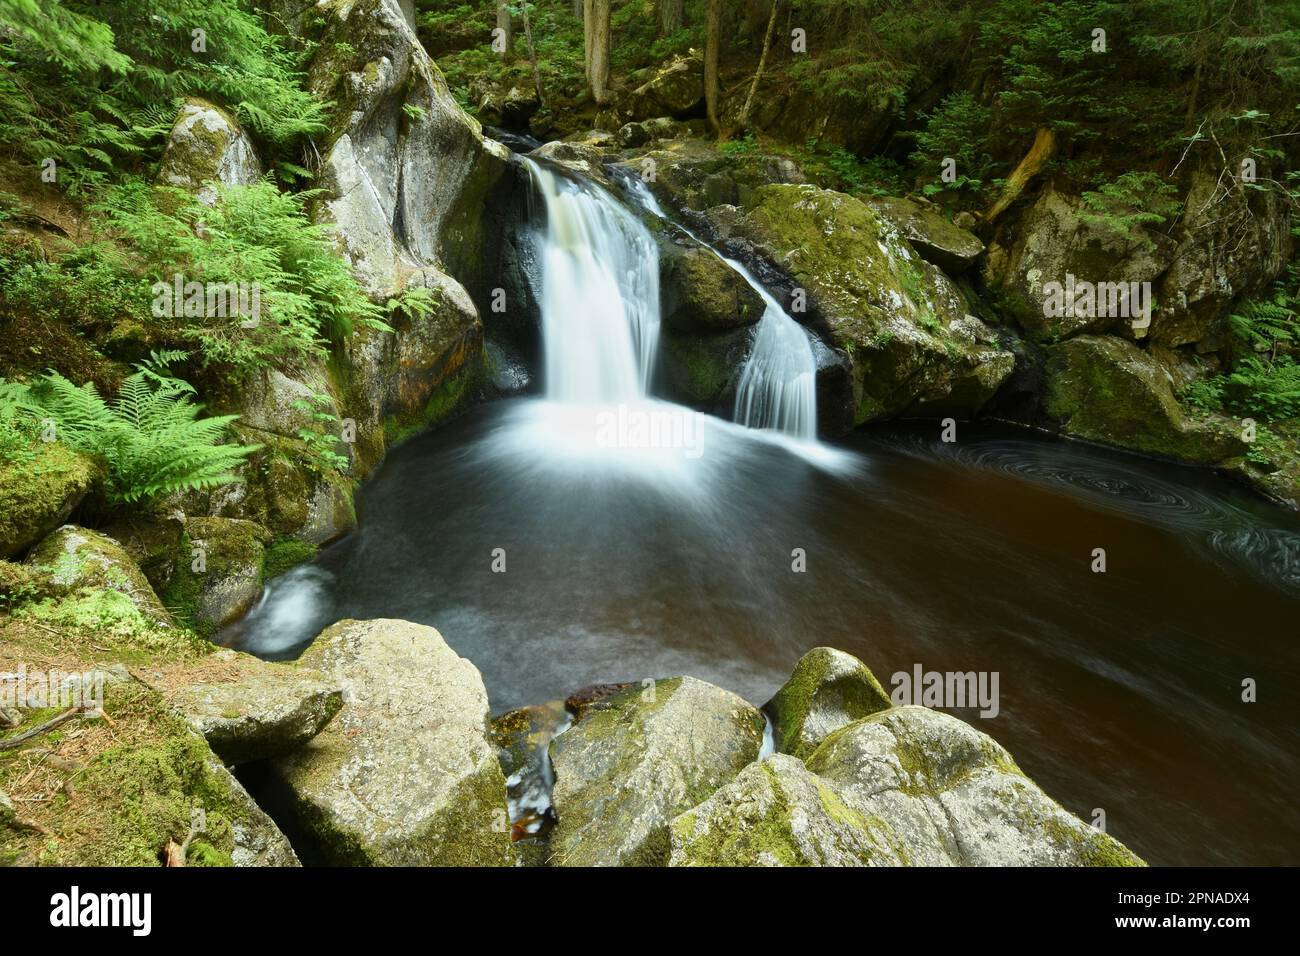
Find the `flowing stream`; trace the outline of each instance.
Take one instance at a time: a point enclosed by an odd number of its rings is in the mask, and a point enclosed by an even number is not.
[[[260,606],[223,638],[269,658],[294,657],[323,626],[341,618],[393,617],[431,624],[482,672],[495,712],[559,698],[587,684],[689,674],[731,689],[760,705],[783,681],[802,652],[821,644],[859,655],[888,688],[893,673],[925,670],[998,672],[999,713],[983,720],[974,708],[953,711],[1008,747],[1026,773],[1084,820],[1105,809],[1109,831],[1155,864],[1295,864],[1300,857],[1300,646],[1300,521],[1205,473],[1007,430],[962,425],[957,443],[943,444],[934,424],[862,430],[834,449],[814,442],[811,370],[792,336],[807,334],[773,303],[760,324],[735,424],[649,397],[658,337],[658,280],[654,242],[642,224],[602,188],[531,165],[546,213],[541,250],[545,396],[488,404],[396,450],[359,495],[359,531],[269,585]],[[1090,570],[1098,546],[1108,553],[1105,574]],[[1258,702],[1241,701],[1245,679],[1256,681]]]

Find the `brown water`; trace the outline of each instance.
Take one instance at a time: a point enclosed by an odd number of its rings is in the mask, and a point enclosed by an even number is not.
[[[429,623],[482,671],[495,711],[557,698],[589,683],[691,674],[765,702],[808,648],[828,644],[858,655],[886,685],[898,670],[997,671],[1001,712],[990,720],[965,709],[958,714],[1002,742],[1043,789],[1086,820],[1104,808],[1109,831],[1154,864],[1300,864],[1300,624],[1300,521],[1213,476],[1069,443],[964,425],[957,444],[940,443],[937,426],[871,431],[851,438],[852,466],[823,471],[780,447],[716,426],[699,459],[596,467],[558,452],[534,417],[546,404],[529,400],[494,404],[398,450],[361,495],[361,530],[316,562],[273,583],[266,600],[230,639],[267,656],[291,656],[325,624],[342,617],[394,617]],[[1241,682],[1249,676],[1258,682],[1258,703],[1241,702]],[[790,570],[795,547],[807,552],[807,573]],[[1106,549],[1107,572],[1091,571],[1094,548]],[[506,550],[506,573],[491,570],[496,548]]]

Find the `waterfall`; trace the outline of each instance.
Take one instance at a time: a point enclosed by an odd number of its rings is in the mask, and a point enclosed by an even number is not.
[[[544,201],[547,229],[539,238],[538,258],[542,268],[541,307],[544,350],[544,384],[548,398],[560,402],[604,405],[639,401],[646,397],[658,347],[660,320],[658,249],[647,228],[597,184],[568,179],[527,158],[522,159]]]
[[[753,429],[773,429],[801,440],[815,441],[817,425],[816,402],[816,366],[809,334],[781,306],[741,263],[724,256],[690,230],[679,225],[687,235],[710,250],[739,275],[762,297],[765,306],[749,357],[743,370],[736,394],[733,417],[736,422]],[[664,220],[668,218],[659,203],[639,177],[628,175],[623,180],[630,193],[651,213]]]

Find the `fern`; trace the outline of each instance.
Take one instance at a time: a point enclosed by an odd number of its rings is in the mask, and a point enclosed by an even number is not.
[[[59,439],[73,448],[101,457],[109,464],[109,499],[116,503],[143,503],[171,493],[210,488],[237,481],[234,471],[258,447],[220,443],[228,427],[238,416],[229,415],[198,418],[201,407],[190,403],[185,382],[140,371],[125,379],[115,400],[106,402],[91,383],[79,387],[54,371],[47,374],[32,390],[43,411],[56,422]]]

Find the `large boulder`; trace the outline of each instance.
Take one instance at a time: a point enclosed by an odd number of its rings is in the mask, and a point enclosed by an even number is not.
[[[221,107],[197,97],[189,97],[181,107],[168,138],[159,167],[157,182],[195,192],[201,201],[212,205],[217,199],[216,184],[231,186],[251,185],[260,179],[264,171],[252,141],[237,119]]]
[[[912,199],[887,197],[869,199],[871,207],[894,226],[922,257],[952,275],[962,272],[974,264],[984,250],[984,244],[972,233],[952,223],[933,205]]]
[[[166,626],[172,625],[171,616],[159,600],[146,577],[119,543],[106,535],[73,525],[65,525],[52,533],[30,552],[26,564],[47,571],[53,584],[69,591],[90,589],[116,592],[126,596],[145,619]]]
[[[550,751],[555,780],[552,799],[559,822],[551,838],[551,865],[578,866],[609,865],[663,865],[670,853],[669,824],[674,817],[705,800],[759,755],[765,722],[757,710],[735,694],[689,677],[637,684],[592,706],[572,728],[552,741]]]
[[[1135,316],[1118,314],[1119,309],[1086,308],[1065,310],[1065,314],[1048,314],[1046,285],[1057,283],[1066,288],[1070,275],[1075,283],[1105,284],[1154,283],[1173,261],[1176,243],[1164,234],[1139,228],[1131,240],[1086,218],[1083,200],[1049,184],[1020,217],[1006,217],[989,246],[983,270],[983,282],[996,293],[1000,304],[1036,342],[1054,342],[1079,334],[1113,331],[1137,338],[1146,332],[1134,327]]]
[[[1144,350],[1116,336],[1077,336],[1047,350],[1044,410],[1066,435],[1184,461],[1217,464],[1247,454],[1249,446],[1227,420],[1199,419],[1188,416],[1176,398],[1169,372]]]
[[[234,765],[280,756],[293,751],[317,735],[343,706],[343,690],[337,681],[328,681],[321,673],[299,665],[263,662],[231,651],[221,651],[217,656],[228,665],[228,672],[181,687],[170,695],[170,702],[207,741],[217,755],[228,764]]]
[[[906,850],[891,843],[892,831],[853,810],[833,788],[808,771],[800,760],[781,753],[747,766],[739,776],[696,807],[674,819],[671,826],[672,849],[669,863],[673,866],[827,866],[906,865]]]
[[[302,749],[272,762],[273,773],[291,795],[292,814],[322,860],[337,865],[511,865],[513,861],[505,781],[495,748],[488,738],[488,698],[478,670],[449,647],[435,629],[399,620],[342,621],[325,630],[301,658],[301,664],[318,670],[344,687],[345,706],[336,718]]]
[[[803,759],[809,756],[829,734],[857,720],[890,707],[889,697],[870,670],[860,661],[851,655],[829,647],[817,647],[801,657],[788,680],[763,708],[772,719],[775,745],[778,750]]]
[[[32,459],[0,462],[0,559],[17,556],[65,522],[95,484],[100,471],[94,460],[56,442],[40,442],[35,446]]]
[[[790,284],[782,293],[791,301],[796,319],[803,316],[796,303],[805,298],[809,318],[825,324],[831,342],[851,361],[855,424],[901,415],[974,415],[989,399],[1014,368],[1014,355],[1000,347],[994,333],[967,311],[964,296],[938,268],[920,258],[900,235],[865,203],[846,195],[807,185],[775,184],[759,187],[727,229],[731,240],[784,271]]]
[[[649,78],[629,94],[622,107],[632,121],[640,121],[669,116],[685,118],[702,110],[704,95],[704,74],[702,58],[695,54],[676,58],[655,71]]]
[[[765,306],[761,295],[736,271],[711,250],[676,230],[662,228],[657,235],[660,252],[660,285],[662,322],[672,332],[709,333],[728,331],[756,323],[763,315]]]
[[[955,717],[921,707],[906,706],[879,712],[832,733],[807,760],[807,768],[835,790],[851,810],[869,822],[873,831],[887,833],[889,843],[909,865],[1005,866],[1009,865],[1094,866],[1142,866],[1142,861],[1115,839],[1087,825],[1060,807],[1020,771],[1011,756],[996,741]]]

